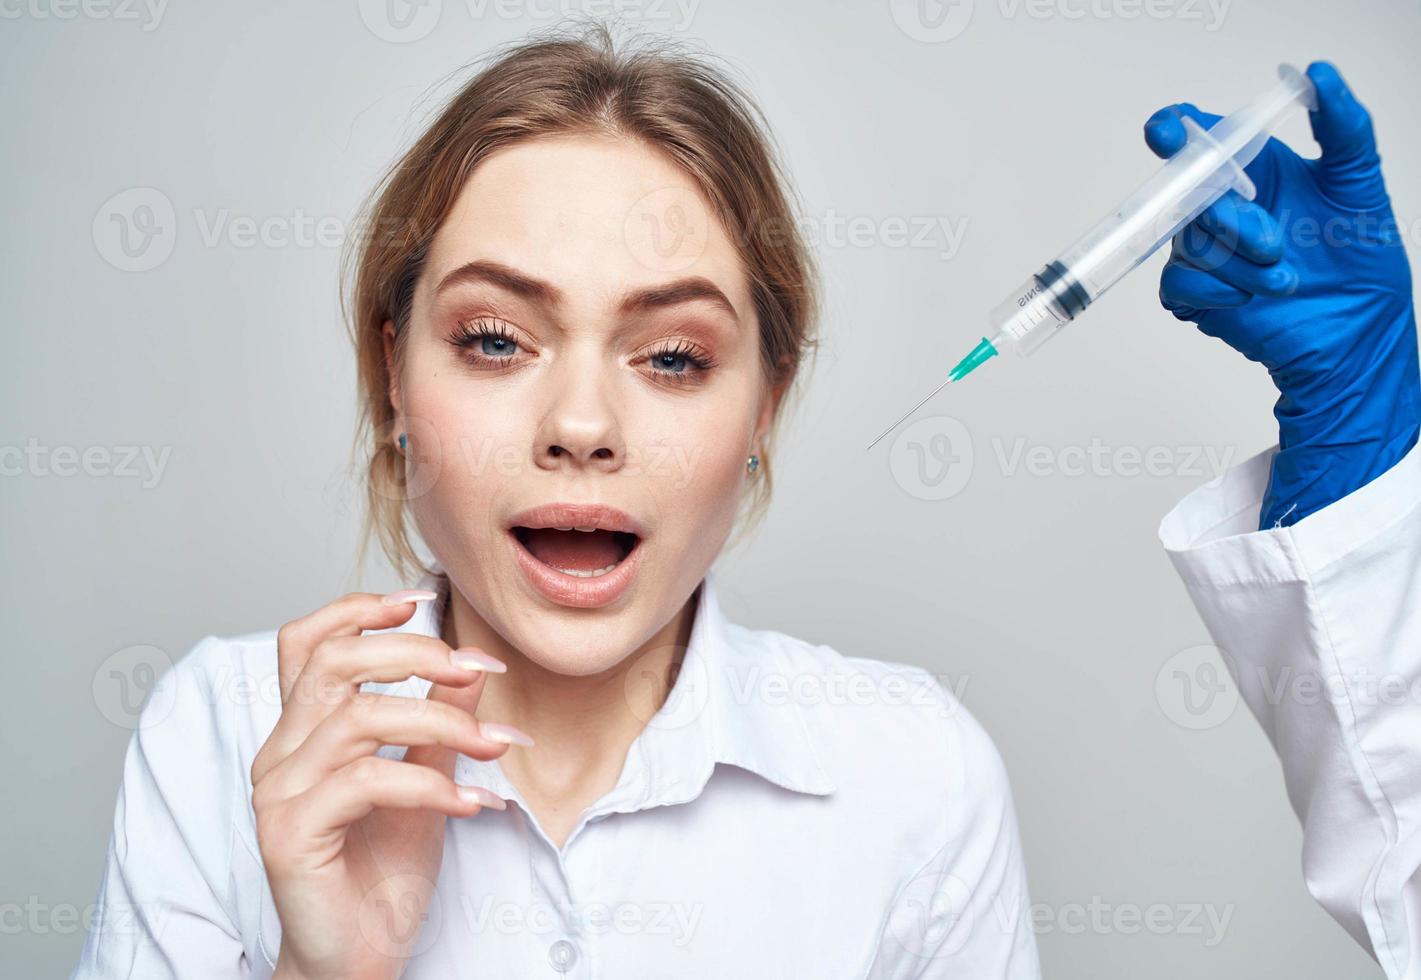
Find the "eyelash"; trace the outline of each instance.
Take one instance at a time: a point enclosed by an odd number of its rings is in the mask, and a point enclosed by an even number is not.
[[[471,321],[461,321],[454,335],[449,339],[449,343],[463,354],[473,365],[501,371],[514,367],[514,359],[510,356],[491,356],[479,350],[485,340],[503,341],[518,346],[518,341],[501,322],[485,318],[481,318]],[[684,340],[664,343],[642,359],[651,362],[668,357],[683,359],[694,368],[694,374],[687,372],[653,371],[654,375],[676,385],[693,384],[700,380],[700,376],[716,367],[716,361],[710,355]]]
[[[695,372],[694,376],[684,372],[675,372],[659,371],[653,372],[659,377],[664,377],[673,384],[691,384],[696,382],[715,366],[715,360],[707,353],[702,351],[685,341],[679,340],[673,344],[665,343],[645,357],[646,361],[655,361],[663,357],[682,358],[693,367]]]
[[[481,367],[491,367],[495,370],[506,370],[513,366],[513,359],[509,357],[497,357],[485,354],[477,348],[487,339],[503,341],[517,346],[517,341],[501,322],[487,319],[479,319],[471,322],[459,322],[455,333],[449,340],[450,344],[462,353],[471,363]]]

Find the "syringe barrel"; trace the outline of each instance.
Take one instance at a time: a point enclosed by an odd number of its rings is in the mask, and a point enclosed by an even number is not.
[[[1190,118],[1183,118],[1188,142],[1129,197],[993,311],[990,318],[1001,339],[1009,340],[1019,353],[1028,355],[1232,188],[1251,200],[1256,190],[1243,169],[1263,147],[1273,126],[1295,105],[1316,106],[1312,82],[1294,68],[1285,64],[1279,68],[1280,83],[1253,102],[1205,130]]]
[[[1089,304],[1089,298],[1059,262],[1051,262],[988,313],[989,323],[995,332],[994,345],[1001,346],[1000,341],[1005,340],[1020,355],[1029,355]]]
[[[1251,199],[1256,191],[1243,169],[1198,123],[1185,118],[1188,142],[1147,181],[1106,217],[1056,258],[1093,301],[1100,296],[1229,190],[1236,189],[1246,199]]]

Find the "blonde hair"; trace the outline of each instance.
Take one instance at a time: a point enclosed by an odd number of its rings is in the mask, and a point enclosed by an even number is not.
[[[813,334],[819,306],[819,285],[813,261],[790,206],[790,188],[761,112],[729,74],[663,38],[620,50],[606,25],[595,23],[559,27],[493,53],[490,62],[461,87],[432,122],[381,179],[360,212],[360,234],[344,258],[342,302],[357,357],[361,408],[355,453],[365,450],[367,508],[359,560],[362,564],[372,536],[400,575],[429,570],[414,551],[407,527],[403,461],[389,439],[395,421],[382,338],[384,322],[395,324],[394,369],[399,372],[414,291],[434,235],[476,166],[496,150],[543,136],[585,133],[635,138],[667,154],[700,188],[741,255],[759,325],[761,366],[768,385],[786,389],[764,444],[743,531],[763,517],[772,491],[771,443],[803,360],[817,346]]]

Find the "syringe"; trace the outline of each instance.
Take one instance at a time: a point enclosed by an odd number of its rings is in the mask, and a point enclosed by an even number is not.
[[[1118,207],[1044,267],[988,314],[995,334],[985,338],[949,372],[948,379],[869,444],[870,449],[947,385],[964,377],[1009,344],[1019,355],[1027,357],[1230,189],[1251,201],[1256,189],[1243,168],[1258,155],[1275,126],[1297,105],[1316,109],[1316,94],[1311,81],[1293,66],[1285,64],[1278,67],[1279,83],[1259,98],[1205,130],[1187,116],[1182,119],[1188,142]]]

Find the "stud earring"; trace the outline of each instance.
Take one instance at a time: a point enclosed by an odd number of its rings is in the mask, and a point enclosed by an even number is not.
[[[754,474],[758,468],[759,464],[759,456],[753,454],[747,458],[747,473]]]
[[[401,452],[405,452],[407,445],[407,438],[406,434],[402,432],[398,438],[398,445]]]

